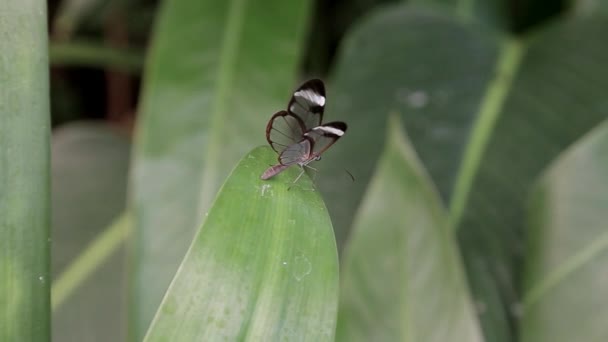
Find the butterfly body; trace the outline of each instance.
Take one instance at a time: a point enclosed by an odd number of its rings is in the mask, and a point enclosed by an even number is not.
[[[345,133],[347,126],[344,122],[334,122],[322,124],[322,119],[325,103],[325,90],[322,80],[314,79],[303,83],[294,93],[289,102],[287,111],[283,110],[276,113],[272,116],[266,128],[266,138],[270,145],[279,155],[278,159],[279,164],[270,167],[261,175],[261,179],[266,180],[281,172],[289,167],[296,164],[303,168],[312,162],[320,159],[322,153],[326,150]]]

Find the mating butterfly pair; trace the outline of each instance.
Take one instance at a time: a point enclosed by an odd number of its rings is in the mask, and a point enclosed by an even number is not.
[[[301,85],[293,94],[289,102],[287,111],[283,110],[276,113],[272,116],[266,127],[266,138],[270,145],[279,155],[278,159],[279,164],[270,167],[261,175],[261,179],[265,180],[274,176],[289,167],[296,164],[303,168],[312,162],[320,159],[322,153],[338,140],[346,131],[347,125],[343,122],[334,122],[321,124],[325,105],[325,88],[323,82],[318,79],[312,79]],[[298,180],[304,171],[303,171],[294,182]]]

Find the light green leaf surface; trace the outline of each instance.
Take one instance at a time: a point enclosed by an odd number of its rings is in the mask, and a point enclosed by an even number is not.
[[[132,205],[136,224],[134,247],[132,293],[131,338],[140,340],[181,260],[215,193],[237,161],[253,146],[265,143],[264,134],[266,122],[273,113],[285,106],[292,90],[310,4],[305,0],[291,1],[267,0],[262,1],[234,0],[229,1],[217,0],[193,1],[167,0],[159,17],[153,47],[148,60],[134,157]]]
[[[125,291],[125,242],[124,230],[106,229],[125,209],[130,142],[126,134],[122,134],[107,124],[101,122],[81,122],[64,125],[54,131],[52,143],[52,237],[52,266],[53,276],[52,293],[53,327],[52,332],[54,341],[86,341],[92,336],[101,336],[110,341],[120,341],[125,339],[126,304]],[[105,240],[101,249],[90,248]]]
[[[603,35],[608,29],[608,22],[600,17],[558,22],[524,41],[495,36],[472,23],[464,24],[435,12],[399,5],[382,10],[363,21],[347,38],[338,61],[333,85],[328,93],[328,116],[349,122],[349,132],[327,154],[321,168],[320,187],[325,194],[340,245],[346,236],[354,214],[370,178],[384,139],[385,115],[392,110],[400,112],[414,147],[450,211],[451,225],[457,230],[471,286],[487,341],[511,341],[517,318],[522,250],[523,205],[529,186],[542,170],[558,153],[605,117],[606,100],[601,90],[608,88],[608,69],[602,66],[608,58],[608,45],[603,44]],[[358,180],[351,187],[335,186],[343,176],[343,168],[350,170]]]
[[[440,193],[445,207],[449,207],[455,185],[458,181],[458,171],[467,151],[468,140],[474,127],[478,112],[487,93],[492,93],[487,86],[509,79],[500,74],[493,83],[494,74],[498,68],[502,41],[487,30],[473,24],[464,24],[452,17],[417,7],[398,5],[379,11],[364,21],[346,38],[335,72],[333,86],[328,95],[328,114],[348,122],[349,130],[343,139],[327,152],[323,163],[319,163],[320,172],[319,183],[332,217],[339,246],[344,241],[382,149],[385,140],[386,114],[393,111],[400,113],[416,152]],[[510,328],[505,316],[499,293],[485,293],[486,309],[481,323],[488,322],[484,332],[489,341],[509,342]],[[343,178],[343,168],[350,170],[358,180],[350,186],[339,186],[339,180]],[[491,105],[500,104],[501,96],[491,101],[485,100]],[[475,147],[482,152],[485,141]],[[493,286],[491,276],[488,281]]]
[[[50,245],[49,228],[50,224],[49,155],[50,116],[49,105],[47,24],[46,1],[3,0],[0,6],[0,341],[48,341],[50,337],[50,306],[49,249]]]
[[[271,164],[276,162],[276,154],[267,147],[256,149],[243,158],[221,189],[166,295],[146,337],[146,341],[212,341],[229,340],[252,341],[333,341],[335,327],[338,295],[338,265],[336,245],[329,216],[321,198],[308,177],[302,177],[297,184],[291,184],[301,170],[295,166],[267,181],[260,180],[260,175]]]
[[[530,221],[527,247],[529,251],[526,266],[521,337],[521,342],[554,342],[579,341],[598,342],[608,340],[608,326],[605,321],[608,316],[608,279],[606,275],[608,262],[608,122],[606,122],[578,142],[558,159],[543,176],[533,194],[529,212]]]
[[[463,269],[453,236],[447,226],[447,213],[443,207],[437,193],[401,130],[401,124],[396,120],[391,120],[387,144],[355,222],[354,229],[345,251],[341,279],[341,294],[337,335],[339,341],[466,341],[471,342],[483,340],[470,300]]]

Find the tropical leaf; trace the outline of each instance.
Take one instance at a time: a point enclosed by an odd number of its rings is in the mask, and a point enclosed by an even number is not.
[[[329,216],[321,198],[308,177],[301,178],[297,184],[291,184],[301,170],[295,167],[267,181],[260,180],[260,176],[270,163],[276,163],[276,154],[267,147],[256,149],[243,158],[221,189],[166,295],[146,337],[146,341],[189,340],[205,341],[230,340],[260,341],[285,340],[333,341],[336,320],[338,289],[338,265],[336,245]]]
[[[337,336],[340,341],[483,341],[475,313],[472,307],[463,269],[456,247],[456,242],[447,225],[447,214],[413,150],[403,136],[400,122],[394,117],[390,122],[387,144],[355,222],[354,229],[344,254],[341,283],[341,296]]]
[[[524,254],[523,241],[524,207],[530,187],[541,171],[563,150],[606,117],[606,101],[600,89],[608,87],[608,69],[603,68],[603,61],[608,60],[608,47],[601,43],[601,36],[608,28],[608,21],[599,17],[586,20],[568,20],[549,27],[532,37],[522,45],[522,59],[505,101],[497,113],[496,125],[485,145],[485,153],[480,154],[479,170],[472,172],[473,180],[469,189],[455,189],[455,196],[468,192],[470,198],[461,202],[464,209],[461,221],[457,219],[456,201],[452,201],[453,224],[458,224],[458,233],[472,288],[480,305],[489,309],[495,305],[484,298],[491,298],[491,293],[499,293],[504,309],[512,323],[518,319],[521,296],[519,292]],[[463,171],[458,178],[471,177]],[[488,274],[494,279],[488,283]]]
[[[50,280],[49,275],[50,253],[50,239],[49,235],[50,217],[49,143],[50,122],[48,72],[47,16],[45,2],[9,0],[2,2],[0,13],[0,202],[0,308],[0,341],[48,341],[50,337]]]
[[[522,342],[535,341],[604,341],[608,339],[608,328],[605,323],[608,312],[608,297],[606,272],[608,265],[608,232],[606,223],[608,219],[608,122],[605,122],[566,151],[544,174],[533,194],[529,211],[530,221],[528,235],[525,281],[521,337]]]
[[[308,14],[309,3],[305,0],[288,2],[275,0],[256,2],[243,0],[221,1],[216,0],[196,1],[169,0],[165,2],[158,24],[147,67],[134,157],[132,206],[136,225],[133,255],[131,338],[140,340],[181,260],[215,193],[239,158],[253,146],[263,143],[266,120],[279,108],[283,108],[294,85],[294,76]]]
[[[327,154],[326,158],[335,160],[321,164],[320,188],[325,193],[336,231],[339,245],[345,238],[381,150],[387,112],[400,112],[413,145],[450,211],[450,223],[457,231],[471,286],[487,341],[511,341],[520,300],[519,287],[523,248],[523,206],[529,186],[547,164],[562,150],[605,117],[606,102],[600,90],[608,86],[608,69],[602,67],[603,61],[608,60],[608,48],[602,42],[602,33],[608,29],[608,22],[600,17],[563,20],[524,40],[500,37],[470,22],[464,23],[429,10],[400,5],[383,9],[360,24],[347,39],[338,62],[332,89],[328,93],[328,114],[349,122],[349,134]],[[344,166],[354,173],[358,180],[351,188],[335,186],[342,177]]]

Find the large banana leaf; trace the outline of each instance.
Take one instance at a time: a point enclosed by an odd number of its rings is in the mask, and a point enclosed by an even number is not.
[[[411,147],[404,137],[398,120],[391,120],[387,144],[355,222],[355,226],[344,255],[341,282],[341,296],[337,336],[339,341],[482,341],[482,335],[471,303],[464,272],[456,246],[456,242],[447,225],[447,213],[440,203],[439,197]]]
[[[602,341],[608,340],[608,327],[605,322],[608,315],[608,279],[606,275],[608,262],[608,121],[576,144],[555,162],[543,176],[532,197],[529,213],[530,221],[528,236],[525,280],[521,337],[521,342]]]
[[[50,241],[49,146],[50,124],[48,75],[47,13],[44,1],[5,0],[0,5],[0,341],[46,341],[50,339],[50,302],[49,253]]]
[[[608,22],[600,17],[562,20],[524,40],[505,39],[471,22],[464,23],[433,11],[399,5],[381,10],[360,24],[347,38],[338,61],[332,91],[328,97],[330,115],[350,122],[349,133],[327,155],[322,166],[320,181],[336,229],[339,244],[344,240],[382,146],[386,114],[392,110],[401,113],[412,143],[450,210],[451,224],[457,230],[470,282],[487,341],[511,341],[518,307],[522,248],[523,203],[529,186],[538,174],[558,153],[605,117],[605,100],[601,90],[608,87],[608,69],[601,64],[608,59],[608,46],[602,43]],[[343,177],[344,166],[356,175],[358,181],[351,187],[336,186]]]
[[[132,294],[131,337],[140,340],[158,305],[211,201],[225,177],[242,155],[253,146],[263,143],[265,124],[270,115],[285,105],[294,83],[294,76],[309,10],[309,2],[304,0],[292,1],[267,0],[255,2],[244,0],[216,0],[194,1],[168,0],[163,4],[146,70],[140,120],[138,124],[132,179],[133,183],[132,204],[136,225],[134,240]]]
[[[256,341],[333,341],[336,319],[338,295],[338,265],[336,245],[329,216],[321,198],[308,177],[304,177],[296,184],[292,183],[300,171],[297,167],[284,172],[268,181],[260,181],[260,176],[270,163],[276,163],[276,153],[265,147],[256,149],[243,158],[221,189],[166,295],[146,337],[146,341],[208,341],[231,340]]]
[[[504,310],[515,321],[518,317],[521,296],[518,292],[521,282],[523,247],[523,207],[531,184],[545,166],[564,149],[606,117],[607,109],[603,93],[599,90],[608,87],[608,70],[602,66],[608,58],[608,48],[601,37],[608,28],[608,21],[600,17],[592,17],[586,20],[569,20],[558,23],[531,37],[522,48],[526,50],[504,104],[499,110],[495,128],[486,144],[477,174],[469,189],[461,189],[470,193],[468,201],[463,201],[464,211],[458,232],[473,289],[478,300],[489,308],[491,304],[484,299],[494,292],[499,293],[502,299]],[[488,274],[492,275],[492,281],[488,285]],[[463,172],[458,178],[467,177]]]

